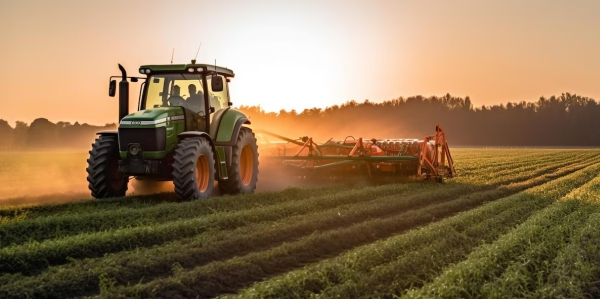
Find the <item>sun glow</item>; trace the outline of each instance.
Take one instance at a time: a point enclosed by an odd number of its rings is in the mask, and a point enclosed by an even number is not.
[[[24,0],[4,2],[0,7],[0,33],[6,44],[0,56],[3,118],[13,124],[18,120],[29,122],[41,116],[53,121],[85,122],[99,124],[117,121],[117,100],[107,97],[108,76],[119,74],[117,63],[124,65],[130,74],[137,74],[140,64],[169,64],[175,48],[174,63],[190,63],[202,43],[197,59],[199,63],[216,63],[234,70],[236,76],[231,83],[232,102],[237,106],[259,105],[267,111],[326,107],[352,100],[379,102],[405,96],[421,95],[425,96],[450,94],[463,97],[469,95],[476,106],[504,103],[508,101],[535,101],[540,97],[569,91],[599,98],[600,43],[596,30],[600,25],[594,14],[600,7],[600,2],[594,1],[574,5],[564,1],[462,1],[325,0],[287,1],[260,0],[252,1],[227,0],[217,1],[144,1],[141,9],[139,2],[127,1],[116,7],[100,1],[88,1],[73,5],[71,0]],[[137,107],[139,84],[131,86],[131,110]]]

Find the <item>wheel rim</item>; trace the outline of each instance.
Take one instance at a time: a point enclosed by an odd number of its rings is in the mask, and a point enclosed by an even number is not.
[[[242,184],[247,187],[251,182],[253,177],[253,170],[254,162],[252,149],[250,145],[246,144],[242,149],[240,157],[240,163],[239,161],[240,169],[240,173]]]
[[[205,192],[208,188],[209,184],[209,167],[208,160],[205,155],[200,155],[198,158],[196,165],[196,175],[197,183],[198,187],[201,192]]]

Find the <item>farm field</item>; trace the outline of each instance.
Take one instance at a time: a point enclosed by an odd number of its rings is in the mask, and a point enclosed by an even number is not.
[[[65,203],[0,206],[0,298],[59,298],[82,297],[105,298],[397,298],[514,298],[588,298],[600,295],[600,150],[518,149],[452,149],[458,175],[442,184],[415,181],[401,184],[355,185],[340,183],[310,188],[289,187],[283,190],[246,195],[213,197],[209,199],[179,203],[172,202],[172,194],[139,195],[103,200],[89,200],[85,192],[85,153],[57,154],[61,161],[31,156],[36,165],[19,165],[19,154],[0,154],[0,178],[10,183],[0,186],[0,194],[14,203],[29,190],[33,193],[46,194],[44,201],[61,201],[61,196],[48,193],[54,179],[74,183],[76,193],[60,187],[60,193],[82,200]],[[52,173],[43,174],[44,164]]]

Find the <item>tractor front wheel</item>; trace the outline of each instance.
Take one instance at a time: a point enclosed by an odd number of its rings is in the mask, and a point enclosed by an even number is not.
[[[197,199],[204,199],[209,197],[213,191],[214,183],[214,174],[215,172],[213,150],[208,140],[204,138],[189,138],[183,140],[179,143],[174,155],[173,172],[173,181],[175,188],[175,193],[180,200]]]
[[[89,152],[90,156],[88,160],[88,166],[86,169],[88,175],[87,179],[89,183],[89,188],[93,197],[98,198],[120,197],[125,196],[128,186],[129,177],[120,173],[118,165],[119,157],[118,142],[117,137],[111,136],[100,136],[92,146],[92,150]]]
[[[232,160],[228,168],[228,179],[219,181],[219,185],[220,189],[229,194],[248,194],[254,192],[258,179],[258,148],[256,139],[251,129],[242,126],[238,135],[236,143],[233,147],[232,152]]]

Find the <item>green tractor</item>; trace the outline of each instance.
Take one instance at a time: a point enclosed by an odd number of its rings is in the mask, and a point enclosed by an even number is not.
[[[92,146],[87,168],[89,187],[94,198],[120,197],[126,194],[130,177],[142,180],[173,181],[177,197],[182,200],[209,198],[217,180],[219,189],[227,194],[254,193],[258,178],[258,156],[256,139],[252,130],[247,125],[251,122],[244,114],[231,108],[228,84],[234,76],[233,70],[213,65],[197,64],[193,59],[190,64],[150,65],[141,66],[139,71],[147,77],[128,77],[124,68],[119,64],[121,76],[110,76],[109,96],[115,97],[117,83],[114,78],[122,77],[119,83],[119,131],[102,131]],[[142,81],[137,112],[129,113],[129,81],[134,82]]]

